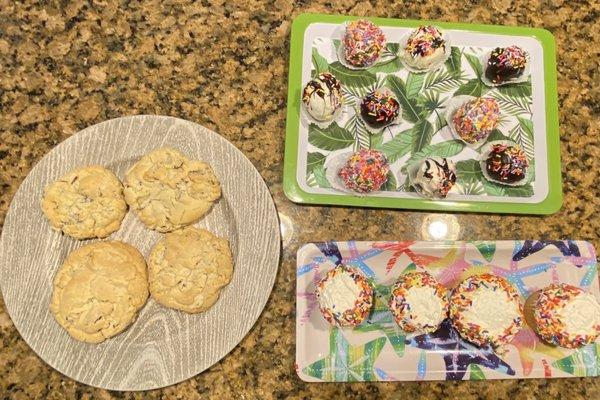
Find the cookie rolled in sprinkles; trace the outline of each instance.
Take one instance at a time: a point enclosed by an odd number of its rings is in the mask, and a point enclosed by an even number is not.
[[[317,285],[316,290],[316,295],[322,315],[330,324],[338,326],[356,326],[363,322],[368,315],[373,304],[373,290],[365,277],[357,271],[340,265],[328,272]]]
[[[396,282],[392,289],[389,305],[395,320],[402,329],[406,332],[428,333],[436,331],[447,315],[448,309],[447,291],[433,276],[426,272],[413,272],[402,275]]]
[[[345,187],[350,190],[360,193],[367,193],[380,190],[387,181],[390,168],[388,160],[382,152],[375,150],[362,149],[352,154],[348,160],[337,174],[342,178]]]
[[[380,56],[384,49],[386,44],[386,39],[384,34],[381,29],[370,21],[361,19],[348,23],[343,39],[343,55],[346,62],[355,67],[362,68],[372,66]]]
[[[533,312],[538,334],[547,342],[567,348],[576,348],[594,342],[600,334],[600,305],[594,295],[574,286],[567,284],[552,284],[540,291]]]
[[[519,299],[519,295],[506,279],[490,274],[482,274],[469,277],[462,282],[454,289],[450,298],[450,317],[453,325],[463,338],[479,346],[490,345],[496,348],[510,342],[523,326],[523,309]]]

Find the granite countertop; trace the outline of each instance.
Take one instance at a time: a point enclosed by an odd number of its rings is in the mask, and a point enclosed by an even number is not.
[[[600,398],[600,379],[514,380],[486,382],[411,382],[403,383],[305,384],[294,373],[295,336],[294,319],[295,253],[304,241],[335,239],[429,239],[426,227],[431,218],[445,218],[451,226],[446,239],[574,238],[588,240],[600,249],[599,190],[597,173],[600,169],[600,86],[599,65],[600,37],[594,24],[600,17],[600,5],[597,1],[525,0],[406,2],[339,0],[263,0],[143,1],[120,2],[111,0],[46,2],[28,1],[26,5],[7,0],[0,0],[0,226],[3,222],[12,196],[35,163],[57,144],[84,127],[110,118],[134,114],[165,114],[194,121],[219,132],[242,150],[265,178],[286,227],[283,256],[275,287],[263,314],[248,336],[227,357],[199,376],[169,388],[143,393],[118,393],[87,387],[61,375],[41,361],[18,335],[0,298],[0,398],[168,399],[235,398],[248,399],[385,398],[456,398],[585,399]],[[465,214],[451,215],[396,211],[300,206],[288,201],[281,190],[290,28],[293,17],[303,12],[315,12],[544,27],[552,31],[557,40],[564,205],[559,213],[546,217],[533,217]]]

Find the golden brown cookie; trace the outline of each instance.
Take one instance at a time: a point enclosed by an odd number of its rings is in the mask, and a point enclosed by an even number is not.
[[[100,166],[88,166],[73,170],[46,187],[41,205],[43,211],[53,228],[77,239],[96,238],[103,238],[118,230],[127,210],[127,206],[123,196],[123,186],[117,177],[109,170]]]
[[[209,211],[212,205],[221,195],[220,183],[209,164],[195,160],[190,160],[178,151],[170,148],[162,148],[153,151],[140,159],[126,174],[124,192],[126,201],[144,223],[150,228],[162,232],[169,232],[191,224],[197,221]]]
[[[104,241],[86,245],[70,253],[55,276],[53,292],[50,309],[58,323],[75,339],[90,343],[99,343],[122,332],[135,320],[138,312],[146,302],[148,295],[147,273],[145,260],[138,250],[128,244],[117,241]]]
[[[192,313],[204,312],[218,300],[221,289],[230,282],[233,272],[233,262],[228,240],[217,237],[207,230],[191,227],[166,234],[163,240],[157,243],[151,251],[148,259],[150,292],[153,298],[160,303],[168,307]]]

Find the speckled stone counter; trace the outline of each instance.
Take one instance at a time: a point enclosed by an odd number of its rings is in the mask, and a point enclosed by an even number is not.
[[[294,374],[295,332],[294,324],[295,256],[298,247],[308,240],[346,239],[429,239],[425,225],[433,218],[444,218],[452,224],[447,239],[575,238],[588,240],[600,249],[600,233],[598,172],[600,168],[600,90],[599,61],[600,37],[596,25],[600,15],[599,1],[528,0],[462,1],[386,1],[324,0],[314,1],[256,0],[94,1],[26,2],[26,6],[9,0],[0,0],[0,226],[14,193],[34,164],[58,143],[84,127],[110,118],[134,114],[167,114],[197,122],[221,133],[245,153],[267,182],[286,227],[282,261],[273,293],[257,325],[232,353],[201,375],[169,388],[143,393],[117,393],[91,388],[68,379],[44,364],[21,339],[0,301],[0,398],[22,399],[111,398],[162,399],[268,399],[273,398],[306,399],[326,398],[387,399],[415,398],[600,399],[600,378],[474,382],[305,384]],[[553,32],[557,40],[562,164],[565,201],[560,213],[545,218],[489,215],[453,215],[377,210],[299,206],[288,201],[281,190],[290,26],[293,18],[303,11],[543,27]]]

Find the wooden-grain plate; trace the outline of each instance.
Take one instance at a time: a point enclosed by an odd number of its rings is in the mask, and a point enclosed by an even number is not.
[[[250,161],[230,143],[219,135],[197,124],[175,118],[159,116],[135,116],[111,120],[86,128],[57,146],[34,167],[17,192],[8,211],[0,241],[0,285],[9,314],[22,337],[43,360],[62,373],[85,384],[113,390],[144,390],[167,386],[194,376],[220,360],[237,345],[253,326],[265,305],[273,286],[279,262],[280,240],[276,210],[266,185]],[[165,146],[176,148],[189,157],[206,161],[212,165],[222,184],[223,196],[208,215],[196,224],[229,239],[234,257],[234,273],[231,283],[223,290],[217,303],[208,312],[192,315],[163,307],[150,298],[131,327],[121,334],[98,345],[87,344],[74,340],[58,325],[49,311],[53,277],[68,253],[91,241],[77,241],[52,230],[42,214],[40,201],[46,185],[75,167],[96,164],[109,168],[122,179],[127,169],[143,155],[156,148]],[[146,228],[133,213],[129,211],[120,229],[109,238],[128,242],[147,256],[152,246],[161,238],[161,234]]]

